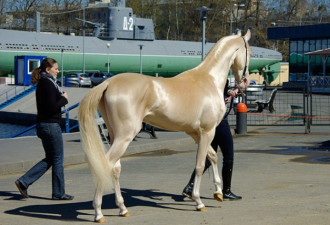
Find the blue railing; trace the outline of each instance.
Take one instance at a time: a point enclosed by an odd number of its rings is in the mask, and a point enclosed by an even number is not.
[[[64,113],[66,114],[65,123],[65,133],[68,133],[73,129],[77,128],[79,126],[78,122],[75,126],[74,124],[71,128],[69,122],[70,122],[69,115],[69,111],[79,106],[79,103],[77,103],[73,105],[66,109],[61,112],[61,114],[65,114]]]
[[[73,105],[66,109],[61,111],[61,114],[64,114],[64,112],[66,116],[65,119],[65,128],[64,133],[70,133],[70,131],[78,127],[79,125],[78,123],[70,127],[70,124],[69,111],[79,106],[79,103],[77,103]],[[35,124],[31,126],[26,128],[23,130],[7,138],[12,138],[17,137],[35,128],[36,126],[36,124]]]
[[[32,85],[30,86],[24,86],[23,89],[21,87],[18,91],[19,86],[18,88],[17,86],[11,89],[4,92],[5,93],[0,94],[0,109],[1,109],[15,102],[24,97],[32,92],[36,89],[36,85]]]
[[[22,91],[21,86],[16,86],[11,89],[5,91],[4,93],[0,94],[0,101],[6,101],[13,97],[15,97],[18,93],[22,92],[31,87],[32,86],[24,86]],[[20,88],[20,90],[17,89]],[[2,100],[3,99],[5,100]]]

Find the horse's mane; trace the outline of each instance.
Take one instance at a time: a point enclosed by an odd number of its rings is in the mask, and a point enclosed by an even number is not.
[[[239,37],[241,37],[241,35],[234,35],[230,36],[226,36],[222,38],[217,42],[214,45],[211,49],[207,54],[205,57],[205,61],[209,55],[214,55],[215,57],[219,57],[218,56],[227,45],[229,41],[233,40]]]

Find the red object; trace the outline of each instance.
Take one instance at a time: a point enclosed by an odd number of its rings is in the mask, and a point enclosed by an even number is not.
[[[237,112],[243,113],[246,113],[247,111],[247,107],[245,103],[239,103],[237,106],[237,110],[236,108]]]

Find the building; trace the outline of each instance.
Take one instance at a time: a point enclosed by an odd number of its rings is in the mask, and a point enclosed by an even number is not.
[[[312,85],[320,86],[324,88],[330,89],[330,60],[328,60],[330,44],[330,23],[326,23],[324,24],[320,24],[304,26],[284,27],[274,27],[268,28],[268,39],[272,40],[285,39],[289,39],[289,78],[289,82],[311,81]],[[317,52],[321,52],[324,54],[317,54]]]

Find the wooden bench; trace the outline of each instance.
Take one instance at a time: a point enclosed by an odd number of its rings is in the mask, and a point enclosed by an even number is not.
[[[273,103],[277,92],[277,88],[276,88],[274,89],[273,89],[268,99],[266,99],[256,100],[255,103],[257,104],[257,108],[258,112],[262,112],[265,108],[269,110],[272,114],[275,110],[273,106]]]

